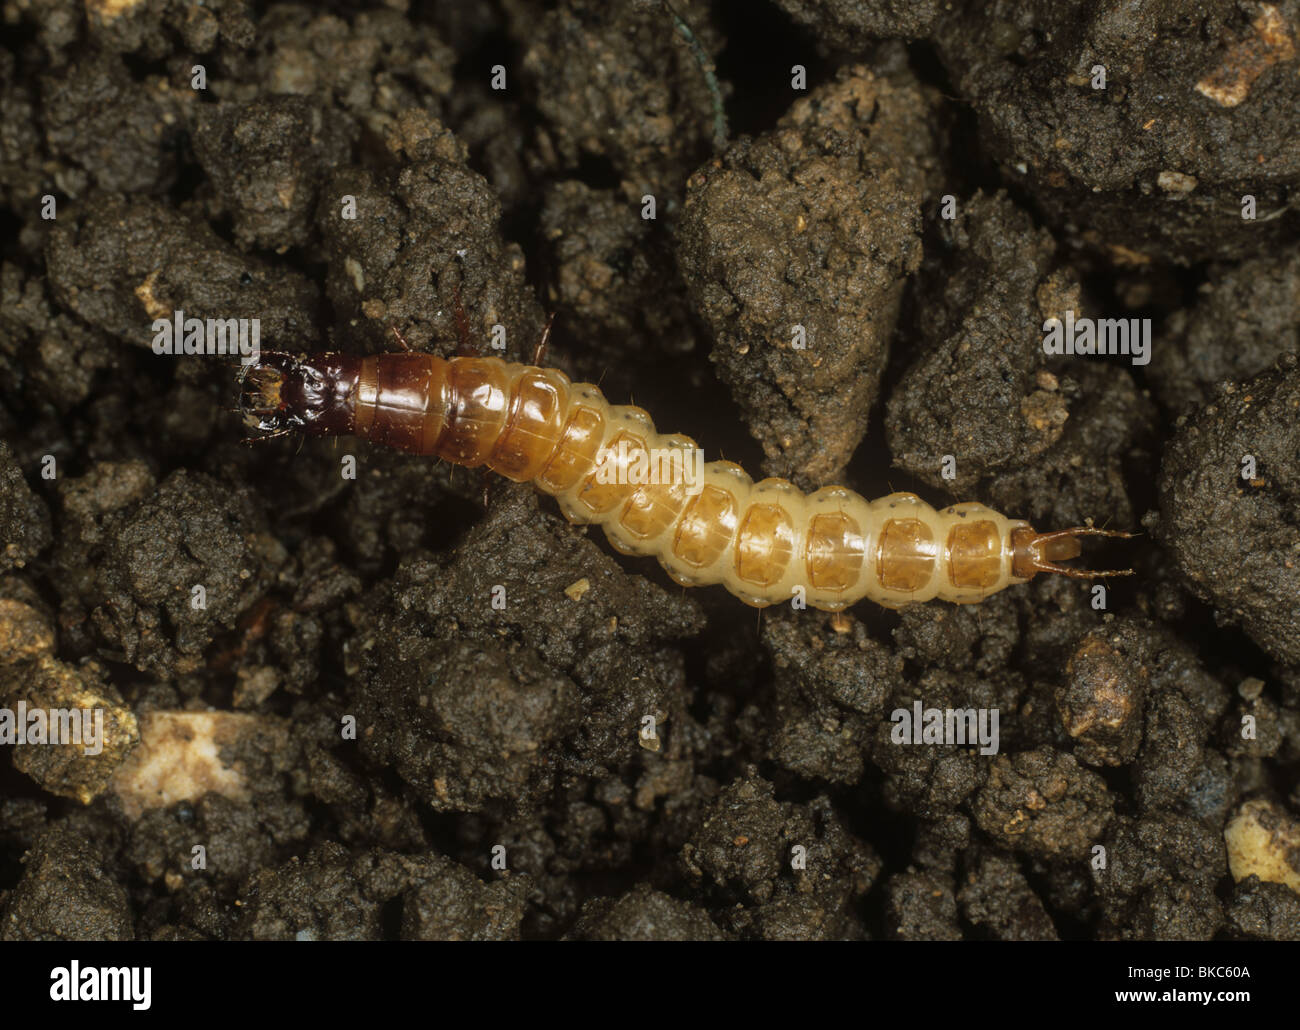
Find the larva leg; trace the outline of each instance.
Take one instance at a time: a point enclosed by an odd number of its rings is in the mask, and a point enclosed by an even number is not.
[[[532,365],[540,367],[545,358],[548,348],[549,340],[556,314],[552,312],[548,317],[539,340],[534,349],[532,357]]]

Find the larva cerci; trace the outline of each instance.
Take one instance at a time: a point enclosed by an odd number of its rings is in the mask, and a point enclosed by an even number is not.
[[[1128,536],[1085,526],[1044,534],[975,502],[937,510],[909,492],[870,501],[843,487],[829,486],[807,495],[782,478],[753,482],[740,466],[723,460],[707,463],[699,484],[678,476],[650,484],[627,472],[641,450],[643,468],[652,452],[693,454],[697,446],[688,436],[659,434],[644,409],[610,404],[593,384],[573,383],[559,370],[506,362],[492,357],[443,358],[417,353],[359,356],[328,352],[299,357],[264,351],[258,364],[246,369],[240,405],[250,425],[263,431],[356,436],[408,452],[433,455],[467,467],[485,466],[514,481],[529,481],[555,497],[570,522],[600,524],[614,547],[627,554],[656,556],[672,578],[687,587],[720,583],[745,603],[762,608],[802,593],[808,605],[837,612],[865,597],[888,608],[937,598],[971,604],[1044,571],[1088,578],[1129,572],[1088,572],[1054,564],[1079,555],[1081,535]],[[598,474],[601,460],[614,465]]]

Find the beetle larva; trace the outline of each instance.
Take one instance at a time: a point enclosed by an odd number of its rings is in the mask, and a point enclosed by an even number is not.
[[[702,477],[693,484],[687,475],[659,477],[632,474],[637,463],[647,468],[651,455],[681,453],[680,470],[697,447],[688,436],[659,434],[644,409],[610,404],[593,384],[573,383],[559,370],[505,362],[495,357],[442,358],[416,353],[358,356],[328,352],[303,357],[267,352],[246,371],[240,405],[251,427],[276,433],[351,434],[408,452],[435,455],[462,466],[485,466],[514,481],[529,481],[554,497],[570,522],[600,523],[613,546],[626,554],[655,555],[673,579],[688,587],[720,583],[741,600],[758,608],[789,599],[802,589],[807,605],[836,612],[865,597],[888,608],[936,598],[970,604],[1043,571],[1081,577],[1131,574],[1131,570],[1094,573],[1055,564],[1081,554],[1078,537],[1130,535],[1085,526],[1043,534],[975,502],[936,510],[912,493],[895,493],[873,502],[837,485],[806,495],[787,480],[765,479],[755,484],[737,464],[718,460],[702,466]]]

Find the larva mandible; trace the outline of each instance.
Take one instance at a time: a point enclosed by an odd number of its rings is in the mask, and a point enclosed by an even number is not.
[[[562,371],[485,357],[442,358],[422,353],[392,353],[365,357],[334,352],[301,356],[263,351],[259,363],[244,369],[240,408],[251,427],[277,434],[354,435],[410,453],[433,455],[467,467],[485,466],[514,481],[529,481],[554,497],[570,522],[601,524],[612,545],[626,554],[655,555],[674,581],[690,587],[720,583],[748,605],[762,607],[789,599],[801,588],[808,606],[837,612],[865,597],[888,608],[935,599],[971,604],[1044,571],[1082,578],[1131,574],[1131,570],[1092,572],[1055,564],[1081,554],[1078,537],[1131,535],[1081,526],[1044,534],[975,502],[936,510],[912,493],[897,493],[872,501],[837,485],[807,495],[782,478],[753,482],[740,466],[723,460],[707,463],[699,484],[681,476],[653,484],[626,473],[641,450],[643,468],[652,453],[696,452],[690,437],[659,434],[644,409],[610,404],[595,385],[571,382]],[[599,461],[614,465],[598,476]]]

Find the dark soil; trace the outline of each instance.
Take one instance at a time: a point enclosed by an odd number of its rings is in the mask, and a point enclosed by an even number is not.
[[[1300,806],[1300,0],[1165,0],[1129,6],[1043,0],[896,3],[892,0],[602,0],[283,4],[29,0],[0,32],[0,707],[96,707],[110,732],[102,754],[25,743],[0,753],[0,938],[1141,939],[1300,938],[1300,846],[1278,852],[1292,884],[1231,875],[1223,830],[1247,800]],[[259,318],[263,348],[379,353],[397,326],[413,348],[450,356],[458,347],[457,302],[484,352],[527,362],[550,311],[558,316],[547,361],[749,468],[812,488],[839,481],[868,496],[912,488],[936,505],[976,499],[1045,530],[1096,522],[1143,535],[1090,550],[1084,561],[1137,573],[1105,584],[1044,576],[973,606],[854,607],[847,621],[781,604],[758,614],[719,589],[681,590],[653,562],[624,558],[532,490],[470,471],[345,440],[244,441],[231,359],[153,353],[154,318]],[[1043,321],[1063,314],[1152,320],[1151,361],[1045,354]],[[891,713],[914,705],[998,711],[999,753],[961,744],[895,743]]]

